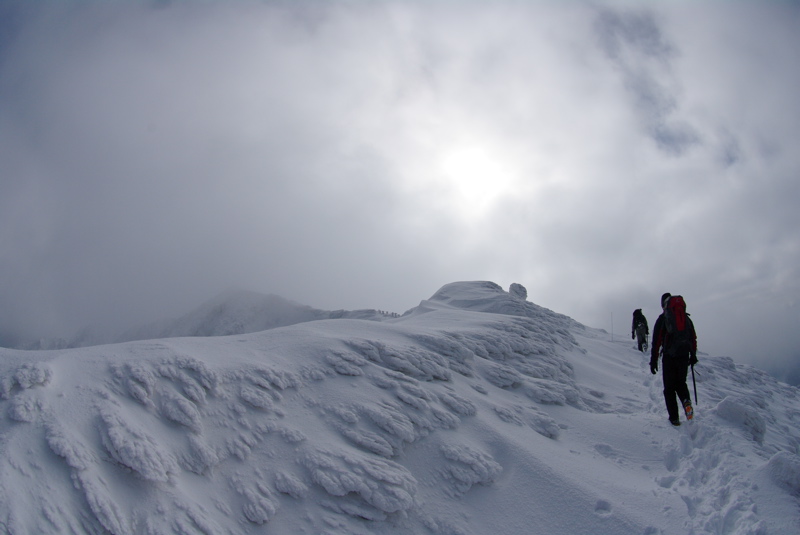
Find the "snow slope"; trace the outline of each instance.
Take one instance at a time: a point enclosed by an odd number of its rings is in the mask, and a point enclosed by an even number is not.
[[[526,301],[523,287],[506,292],[492,282],[451,283],[402,317],[383,321],[329,319],[234,336],[161,339],[66,350],[30,352],[0,349],[0,533],[218,534],[277,533],[565,534],[792,533],[800,532],[800,401],[797,389],[778,382],[759,370],[700,354],[695,421],[675,429],[667,423],[659,376],[650,375],[646,358],[628,341],[610,341],[608,335]]]

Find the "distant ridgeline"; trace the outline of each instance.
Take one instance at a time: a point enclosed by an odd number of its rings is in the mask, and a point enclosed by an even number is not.
[[[0,337],[0,347],[27,350],[48,350],[74,348],[131,341],[180,337],[209,336],[224,336],[249,333],[312,321],[328,319],[359,319],[377,321],[400,317],[398,313],[371,309],[327,311],[296,303],[276,295],[245,291],[230,291],[221,294],[189,313],[179,318],[154,322],[117,334],[103,333],[91,327],[85,328],[70,338],[47,338],[29,339],[11,336]]]

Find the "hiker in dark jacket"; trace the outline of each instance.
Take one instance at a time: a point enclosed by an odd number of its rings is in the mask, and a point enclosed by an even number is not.
[[[677,341],[675,336],[671,337],[667,331],[665,321],[665,314],[661,313],[654,326],[650,362],[651,374],[657,374],[659,352],[663,346],[662,373],[664,390],[663,391],[670,422],[676,426],[680,425],[679,411],[677,400],[680,400],[688,420],[692,420],[693,412],[689,390],[686,381],[689,367],[697,363],[697,348],[696,333],[691,320],[686,313],[687,344]],[[662,310],[666,311],[672,296],[668,293],[664,293],[661,300]]]
[[[633,312],[632,329],[632,340],[638,337],[637,341],[638,345],[638,349],[641,353],[645,350],[647,337],[649,334],[649,329],[646,318],[643,314],[641,309],[637,309]]]

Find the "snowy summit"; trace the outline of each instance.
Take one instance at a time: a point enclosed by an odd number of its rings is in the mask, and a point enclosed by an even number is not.
[[[648,360],[629,339],[620,340],[527,301],[527,291],[518,284],[506,291],[490,281],[451,283],[401,317],[376,314],[368,319],[307,317],[297,324],[246,334],[158,339],[53,351],[0,350],[0,533],[183,534],[524,534],[783,534],[800,532],[800,402],[798,391],[758,370],[700,352],[694,420],[674,429],[666,419],[660,375],[650,375]],[[217,307],[219,325],[231,325]]]

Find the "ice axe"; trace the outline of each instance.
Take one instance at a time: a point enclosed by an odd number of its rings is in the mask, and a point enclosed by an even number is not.
[[[695,377],[694,364],[691,365],[693,383],[695,402],[696,405],[697,403],[697,391]]]

